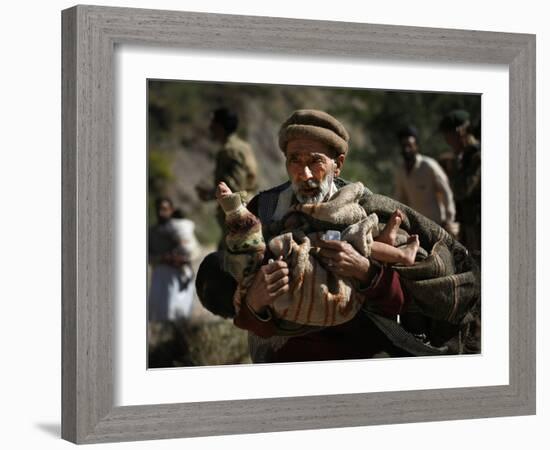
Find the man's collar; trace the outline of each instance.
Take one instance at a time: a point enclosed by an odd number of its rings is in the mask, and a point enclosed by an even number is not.
[[[331,199],[333,195],[337,192],[338,188],[335,183],[334,181],[333,181],[330,188],[328,195],[328,199]]]
[[[420,166],[422,159],[422,155],[419,153],[418,152],[415,156],[415,158],[410,170],[411,171],[418,168]],[[407,162],[404,162],[404,166],[407,171],[408,167]]]
[[[291,183],[288,187],[281,191],[281,193],[279,194],[276,207],[272,217],[273,220],[280,220],[284,216],[291,206],[294,195]]]
[[[222,143],[223,148],[224,147],[235,141],[239,139],[235,131],[234,133],[229,134]]]

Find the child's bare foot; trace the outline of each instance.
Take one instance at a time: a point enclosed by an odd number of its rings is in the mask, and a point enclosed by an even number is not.
[[[217,186],[215,195],[217,200],[227,197],[232,194],[232,193],[231,189],[227,186],[225,182],[221,181]]]
[[[400,226],[403,220],[404,216],[403,212],[401,210],[397,209],[391,216],[384,228],[380,233],[377,239],[378,241],[394,246],[396,242],[397,234]]]
[[[403,254],[402,264],[408,266],[413,265],[415,262],[416,255],[418,251],[420,245],[418,235],[411,235],[408,239],[406,245],[399,249],[402,250]]]

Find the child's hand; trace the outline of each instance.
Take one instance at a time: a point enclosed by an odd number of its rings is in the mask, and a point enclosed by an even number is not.
[[[230,188],[222,181],[217,185],[216,192],[216,198],[218,199],[226,197],[232,194],[232,192]]]

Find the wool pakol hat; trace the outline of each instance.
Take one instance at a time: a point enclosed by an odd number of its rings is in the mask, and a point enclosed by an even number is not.
[[[349,148],[349,142],[350,136],[342,124],[328,113],[318,110],[303,109],[295,111],[282,125],[279,132],[279,145],[282,151],[285,152],[287,144],[291,139],[305,138],[314,139],[323,142],[332,148],[339,154],[346,154]]]
[[[451,111],[444,116],[439,125],[439,130],[443,132],[448,131],[453,131],[462,126],[469,123],[470,119],[470,115],[467,111],[458,109]]]

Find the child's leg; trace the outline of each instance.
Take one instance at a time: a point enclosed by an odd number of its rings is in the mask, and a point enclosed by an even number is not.
[[[419,240],[417,235],[411,235],[408,240],[405,246],[397,248],[379,241],[374,241],[371,245],[371,256],[378,261],[389,263],[398,263],[409,266],[414,264],[416,255],[419,248]]]
[[[376,241],[387,244],[393,247],[395,244],[397,233],[402,222],[403,218],[403,214],[401,210],[396,210],[391,216],[384,228],[379,234],[376,239]]]

